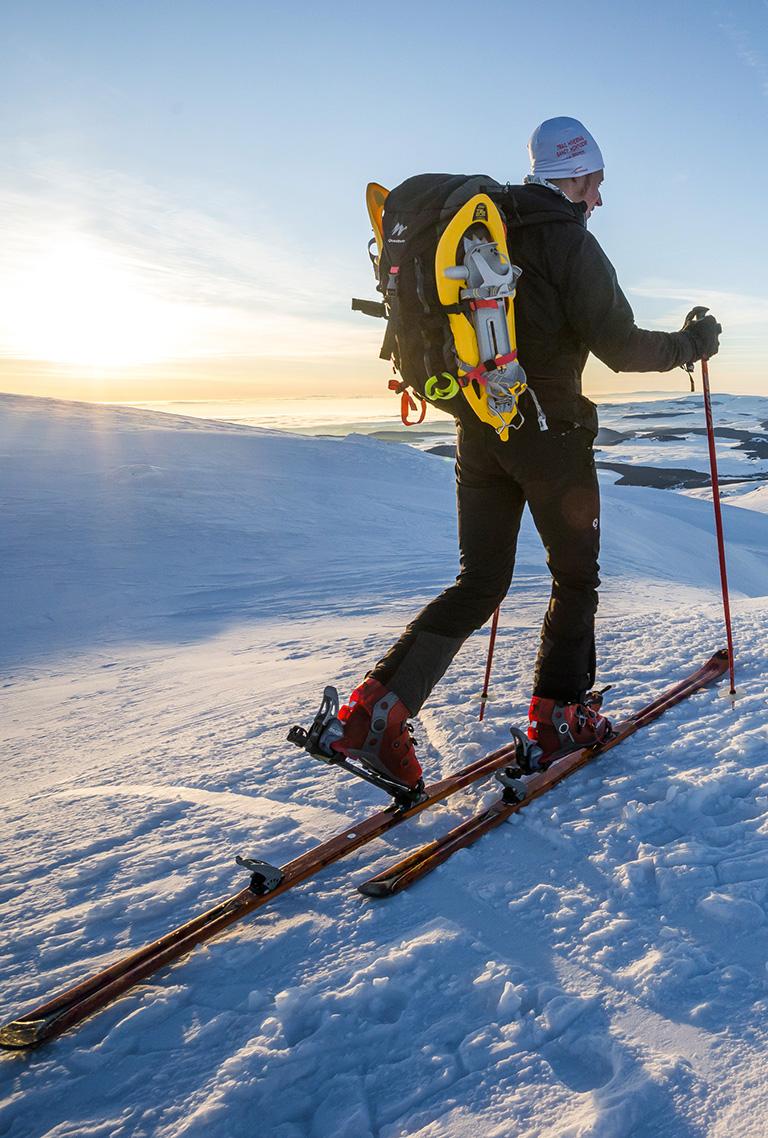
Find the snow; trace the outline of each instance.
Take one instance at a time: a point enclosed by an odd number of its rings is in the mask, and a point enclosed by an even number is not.
[[[732,505],[761,512],[768,513],[768,485],[744,483],[737,485],[727,485],[721,488],[721,497]],[[686,494],[692,497],[707,499],[711,502],[712,498],[711,487],[687,490]]]
[[[391,901],[364,900],[353,886],[495,797],[485,784],[421,815],[294,890],[37,1053],[1,1055],[0,1134],[21,1138],[198,1138],[475,1138],[606,1138],[763,1136],[768,1125],[764,1072],[768,1002],[768,738],[766,684],[768,516],[750,484],[724,505],[738,662],[736,702],[723,685],[699,693]],[[457,568],[452,463],[416,449],[361,436],[327,440],[151,412],[4,396],[0,400],[3,753],[2,1018],[6,1020],[243,885],[235,853],[283,863],[377,806],[377,791],[317,765],[284,742],[287,726],[310,719],[326,682],[348,690],[424,601],[451,579]],[[706,659],[723,640],[711,503],[694,494],[617,485],[603,479],[603,586],[599,630],[602,683],[615,682],[609,705],[618,718]],[[469,642],[415,725],[425,768],[435,778],[501,744],[524,713],[548,578],[536,534],[525,525],[514,586],[503,609],[491,702],[483,725],[476,718],[488,630]],[[717,422],[768,421],[768,401],[720,398]],[[669,426],[667,403],[657,422],[611,407],[606,422],[615,430]]]

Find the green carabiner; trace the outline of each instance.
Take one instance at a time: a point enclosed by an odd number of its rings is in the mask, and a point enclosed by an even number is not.
[[[460,386],[456,377],[447,372],[443,372],[440,377],[433,375],[426,381],[425,388],[425,394],[426,398],[432,401],[437,401],[451,398],[458,394],[460,390]]]

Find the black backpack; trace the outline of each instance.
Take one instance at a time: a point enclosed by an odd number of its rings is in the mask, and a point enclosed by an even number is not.
[[[405,181],[389,193],[373,182],[368,189],[368,207],[376,236],[369,247],[383,304],[353,300],[353,309],[388,319],[380,358],[391,360],[402,378],[389,384],[403,396],[403,420],[408,425],[407,411],[416,409],[408,390],[415,392],[422,400],[420,423],[425,414],[425,400],[459,418],[476,414],[506,440],[509,428],[523,423],[516,403],[526,387],[524,374],[516,358],[512,301],[520,270],[509,264],[503,220],[492,198],[503,191],[499,183],[485,175],[421,174]]]

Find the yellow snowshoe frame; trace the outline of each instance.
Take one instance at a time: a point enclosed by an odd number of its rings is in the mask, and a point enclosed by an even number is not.
[[[382,216],[385,204],[389,191],[380,184],[374,182],[367,184],[366,193],[366,205],[373,230],[379,256],[380,258],[383,246],[383,231]]]
[[[496,243],[500,254],[508,260],[505,226],[497,206],[487,194],[477,194],[464,204],[449,223],[438,244],[435,257],[435,272],[438,295],[441,303],[447,306],[458,305],[464,282],[446,276],[446,270],[461,263],[463,256],[463,238],[470,228],[475,234],[480,226],[487,231],[487,239]],[[489,407],[486,386],[476,379],[471,379],[460,389],[476,416],[495,430],[502,441],[508,441],[510,424],[521,418],[516,403],[526,388],[526,383],[515,383],[509,389],[514,405],[510,412],[493,411]],[[459,360],[469,367],[457,369],[461,378],[485,361],[480,360],[476,334],[470,317],[462,313],[449,313],[448,317]],[[516,352],[516,340],[513,299],[510,295],[503,300],[511,350]]]

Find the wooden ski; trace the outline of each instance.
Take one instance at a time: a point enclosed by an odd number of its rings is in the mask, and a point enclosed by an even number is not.
[[[503,796],[484,810],[455,827],[439,838],[421,847],[359,886],[358,891],[366,896],[380,898],[394,895],[423,877],[445,861],[457,850],[466,848],[587,763],[616,746],[675,705],[723,675],[728,668],[728,651],[720,650],[700,668],[619,724],[614,735],[604,743],[569,752],[542,771],[533,774],[525,779],[525,797],[517,801],[510,801]]]

